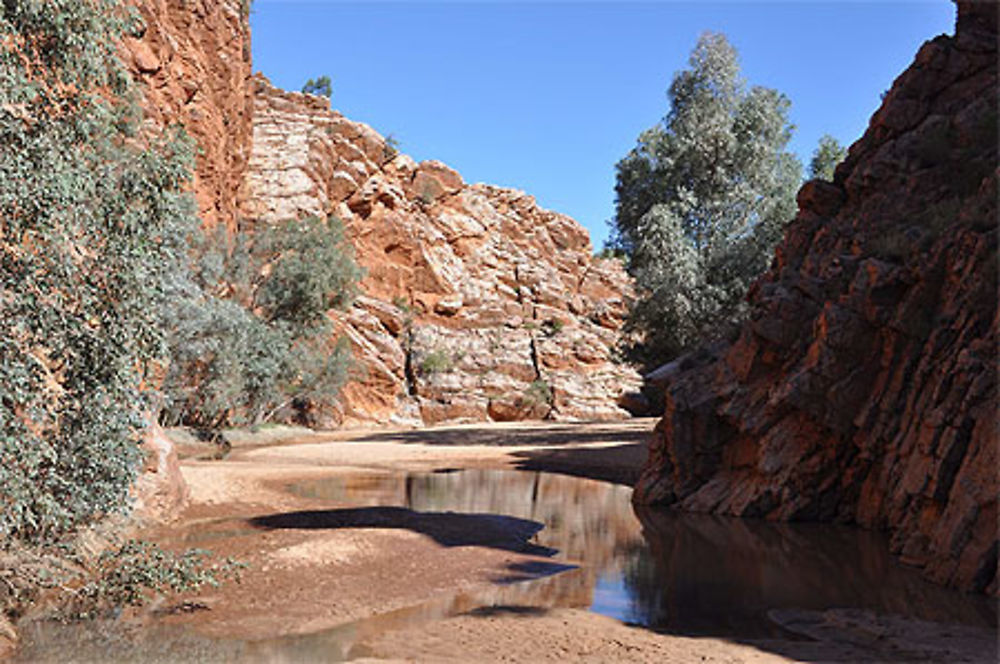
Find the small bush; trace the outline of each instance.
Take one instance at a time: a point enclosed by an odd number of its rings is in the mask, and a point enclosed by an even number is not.
[[[254,237],[252,251],[238,250],[249,242],[238,237],[233,251],[221,258],[202,257],[197,286],[187,285],[187,297],[174,297],[166,314],[172,360],[165,384],[166,402],[162,417],[165,424],[182,424],[210,429],[234,425],[259,424],[293,403],[332,404],[347,376],[350,364],[348,342],[331,340],[331,326],[326,314],[330,308],[345,308],[353,299],[360,274],[337,219],[322,220],[310,219],[278,225]],[[250,301],[246,304],[214,295],[228,291]],[[246,279],[242,282],[228,283],[225,278]],[[222,283],[213,281],[222,275]]]
[[[440,350],[433,350],[422,358],[419,367],[422,375],[431,375],[431,374],[448,372],[453,369],[453,361],[450,355],[446,351]]]
[[[385,135],[383,146],[383,163],[387,163],[395,158],[400,153],[400,141],[391,134]]]
[[[522,396],[522,400],[527,404],[532,405],[552,404],[554,400],[554,396],[551,387],[547,381],[543,379],[537,379],[530,384],[525,390]]]
[[[565,328],[565,324],[561,319],[555,318],[545,321],[544,327],[546,335],[551,337],[560,333]]]
[[[326,74],[315,79],[310,78],[303,86],[301,91],[306,94],[310,94],[330,98],[332,95],[332,85],[330,77]]]
[[[410,314],[412,310],[411,306],[405,298],[401,296],[396,296],[391,300],[394,306],[405,314]]]
[[[221,581],[232,578],[238,580],[240,572],[246,565],[228,558],[220,562],[210,562],[211,551],[190,549],[180,554],[171,553],[152,543],[131,539],[116,549],[105,552],[98,557],[91,573],[93,577],[79,588],[68,612],[70,618],[91,618],[120,607],[145,605],[153,595],[169,592],[177,593],[195,591],[205,586],[218,587]]]

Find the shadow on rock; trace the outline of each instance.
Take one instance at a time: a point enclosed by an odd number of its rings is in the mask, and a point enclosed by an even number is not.
[[[260,516],[248,520],[249,524],[257,528],[273,530],[284,529],[311,530],[360,528],[403,529],[427,535],[443,547],[480,546],[540,556],[553,556],[557,550],[537,545],[530,541],[544,526],[538,522],[496,514],[466,514],[435,512],[420,512],[400,507],[364,507],[339,509],[299,511]]]

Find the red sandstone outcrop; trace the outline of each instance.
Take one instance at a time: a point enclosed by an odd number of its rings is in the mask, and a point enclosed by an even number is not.
[[[687,358],[661,372],[669,377],[666,408],[635,495],[636,501],[673,503],[684,509],[786,520],[836,520],[889,531],[893,551],[938,582],[965,589],[997,593],[997,129],[997,4],[960,2],[955,37],[937,37],[923,45],[911,67],[897,79],[862,137],[836,171],[834,183],[811,181],[799,191],[799,213],[788,228],[769,272],[751,289],[752,314],[734,345]]]
[[[221,223],[232,230],[236,227],[239,191],[249,156],[252,106],[250,92],[251,57],[249,25],[247,21],[248,0],[135,0],[146,27],[140,38],[126,38],[123,57],[139,84],[145,119],[159,129],[181,124],[195,142],[197,151],[194,189],[200,218],[207,228]]]
[[[341,219],[366,275],[361,283],[362,297],[337,321],[340,332],[348,336],[361,371],[344,390],[342,419],[380,422],[403,421],[432,423],[449,420],[610,419],[628,415],[615,402],[622,393],[639,385],[634,370],[611,361],[631,284],[618,261],[594,258],[587,232],[572,218],[540,208],[532,197],[518,191],[480,184],[467,185],[459,174],[437,161],[416,162],[397,151],[372,129],[330,110],[327,99],[277,90],[262,77],[255,78],[252,155],[246,175],[244,216],[250,225],[278,223],[305,215],[334,215]]]

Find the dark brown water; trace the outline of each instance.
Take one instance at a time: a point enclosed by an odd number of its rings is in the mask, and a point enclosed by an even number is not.
[[[539,559],[516,569],[480,592],[452,594],[421,604],[310,635],[245,642],[210,641],[185,632],[153,626],[117,635],[115,623],[62,628],[41,625],[28,629],[22,661],[189,661],[193,660],[336,661],[366,654],[365,640],[380,633],[465,613],[542,612],[554,607],[583,608],[664,633],[716,637],[751,643],[818,638],[831,631],[890,638],[900,623],[919,634],[944,635],[917,650],[923,659],[996,661],[996,603],[981,597],[960,594],[923,581],[919,574],[892,559],[882,536],[852,528],[813,524],[779,524],[633,508],[629,487],[547,473],[504,470],[464,470],[417,474],[362,474],[300,483],[288,488],[297,495],[352,506],[351,517],[363,519],[383,508],[406,508],[393,511],[393,527],[422,528],[430,516],[448,513],[510,517],[496,522],[520,529],[514,540]],[[946,640],[960,637],[974,646],[952,649]],[[898,661],[908,660],[906,650],[879,654]],[[193,545],[210,547],[211,530]],[[525,523],[533,535],[525,542]]]

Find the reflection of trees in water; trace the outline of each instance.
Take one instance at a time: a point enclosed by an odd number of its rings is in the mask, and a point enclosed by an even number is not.
[[[772,608],[799,608],[821,610],[837,607],[854,607],[939,622],[961,622],[985,626],[996,624],[996,609],[982,598],[971,598],[926,582],[915,570],[905,568],[892,559],[884,539],[877,534],[828,524],[780,524],[636,507],[636,513],[642,525],[646,545],[633,547],[624,566],[624,584],[629,592],[635,621],[674,632],[698,634],[736,634],[746,636],[768,636],[779,632],[765,615]]]

